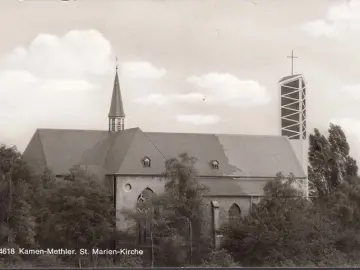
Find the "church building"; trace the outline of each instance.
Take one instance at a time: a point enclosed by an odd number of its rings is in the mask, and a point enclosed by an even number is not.
[[[117,69],[115,78],[108,118],[108,130],[88,130],[42,129],[36,130],[25,151],[23,156],[35,173],[42,173],[47,167],[58,177],[64,176],[73,165],[84,166],[99,178],[111,183],[114,191],[114,198],[117,209],[135,207],[139,200],[143,200],[155,193],[164,191],[164,183],[161,178],[165,168],[165,161],[170,158],[177,158],[182,152],[197,158],[196,166],[200,182],[210,188],[206,196],[213,217],[214,229],[235,216],[246,215],[263,194],[263,187],[268,181],[273,179],[279,171],[288,176],[291,172],[297,179],[303,181],[307,190],[307,170],[305,81],[302,75],[293,75],[282,78],[279,82],[280,91],[279,118],[279,135],[208,134],[147,132],[137,128],[126,129],[125,115]],[[124,228],[124,223],[119,215],[117,223],[118,228]]]

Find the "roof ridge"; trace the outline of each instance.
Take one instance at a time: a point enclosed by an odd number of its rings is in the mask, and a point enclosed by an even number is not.
[[[103,130],[87,129],[70,129],[48,128],[39,128],[36,130],[45,131],[95,131],[108,132],[107,130]]]
[[[103,130],[87,129],[64,129],[48,128],[39,128],[36,130],[43,131],[88,131],[105,132],[110,132],[107,130]],[[126,129],[123,131],[126,131],[134,129],[140,129],[139,127],[135,127],[133,128]]]
[[[243,136],[258,137],[269,137],[273,138],[274,137],[278,138],[282,138],[286,136],[275,135],[267,134],[246,134],[220,133],[196,133],[188,132],[190,133],[184,132],[144,132],[146,134],[162,134],[181,135],[205,135],[210,136],[208,135],[215,136],[232,136],[239,137]]]
[[[153,141],[149,138],[145,132],[143,132],[143,133],[149,141],[161,155],[164,157],[165,161],[167,161],[167,159],[164,154],[159,150],[161,149],[158,149],[158,148]]]

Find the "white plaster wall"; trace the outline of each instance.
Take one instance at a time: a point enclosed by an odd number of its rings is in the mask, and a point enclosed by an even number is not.
[[[125,222],[123,215],[119,211],[125,208],[132,209],[136,207],[138,197],[142,191],[146,188],[150,188],[154,193],[162,193],[164,190],[165,180],[164,178],[147,176],[135,177],[137,176],[117,176],[116,179],[117,182],[116,187],[116,198],[117,220],[117,225],[118,229],[125,229],[129,224]],[[130,191],[126,191],[124,187],[126,184],[130,184],[132,188]]]
[[[126,222],[123,215],[120,212],[123,208],[132,209],[136,207],[138,197],[145,188],[149,188],[158,194],[164,192],[164,188],[166,181],[164,178],[147,176],[138,177],[134,176],[117,176],[116,179],[117,183],[116,198],[117,220],[117,228],[120,230],[127,228],[130,224]],[[211,201],[217,201],[219,204],[221,226],[228,221],[228,213],[229,209],[234,202],[241,208],[242,216],[246,216],[249,212],[251,208],[251,202],[257,202],[256,199],[263,195],[263,186],[270,180],[239,180],[239,185],[241,185],[243,191],[248,193],[250,196],[206,196],[205,199],[204,211],[209,218],[208,222],[210,222],[212,214],[211,205]],[[124,187],[127,183],[133,187],[130,191],[126,191]],[[219,179],[221,182],[223,179]],[[210,228],[210,223],[208,224]],[[224,184],[226,184],[225,180]]]
[[[307,139],[303,140],[290,140],[292,147],[307,177],[308,173],[308,155],[309,143]],[[304,182],[304,189],[307,197],[308,195],[308,180],[307,178]]]

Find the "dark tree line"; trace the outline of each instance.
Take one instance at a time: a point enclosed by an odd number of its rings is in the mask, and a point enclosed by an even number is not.
[[[264,189],[264,196],[259,203],[253,206],[249,214],[236,222],[224,224],[221,230],[223,237],[221,250],[215,250],[210,236],[211,222],[208,212],[204,212],[209,203],[204,197],[207,188],[199,183],[195,167],[196,159],[185,154],[167,161],[164,177],[167,179],[164,192],[139,202],[136,209],[123,209],[122,213],[131,226],[125,231],[114,231],[115,212],[110,192],[101,185],[98,179],[80,167],[73,167],[64,179],[57,179],[48,171],[39,176],[32,175],[16,148],[0,146],[0,266],[71,266],[84,267],[127,266],[210,266],[214,267],[239,266],[358,266],[360,256],[360,184],[356,161],[350,155],[350,148],[344,133],[339,126],[331,125],[326,136],[316,129],[310,136],[309,161],[309,179],[311,190],[311,199],[307,200],[295,186],[296,179],[292,176],[277,175]],[[79,255],[74,256],[62,255],[57,256],[8,254],[12,248],[62,248],[73,249],[112,248],[113,239],[121,246],[146,250],[146,256],[123,256],[116,260],[111,256]]]
[[[288,181],[283,181],[284,175],[278,175],[274,181],[268,183],[265,189],[265,196],[247,217],[236,226],[227,226],[223,228],[225,237],[224,246],[233,257],[238,264],[245,266],[329,266],[341,266],[356,267],[360,265],[360,184],[357,163],[350,155],[350,148],[345,135],[340,126],[331,124],[327,136],[321,134],[316,128],[309,138],[310,143],[309,152],[309,182],[311,189],[311,199],[307,200],[290,184],[296,180],[291,177],[287,177]]]

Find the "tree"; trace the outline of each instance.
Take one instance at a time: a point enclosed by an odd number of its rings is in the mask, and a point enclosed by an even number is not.
[[[322,198],[328,195],[329,188],[328,187],[329,163],[329,160],[331,156],[330,146],[325,136],[321,134],[318,129],[314,129],[314,134],[310,134],[309,139],[309,162],[308,175],[310,196],[313,196]]]
[[[350,149],[346,136],[340,126],[332,124],[330,123],[328,139],[320,133],[318,129],[314,129],[314,134],[309,135],[309,162],[308,175],[311,195],[320,199],[326,199],[333,190],[349,177],[357,176],[358,168],[355,160],[349,155]]]
[[[206,190],[204,186],[199,183],[195,165],[196,159],[184,154],[179,156],[179,159],[170,159],[166,161],[166,171],[164,175],[166,181],[165,188],[165,192],[161,194],[157,194],[148,200],[139,204],[137,210],[128,209],[123,211],[127,219],[134,221],[134,228],[142,224],[151,224],[151,229],[147,244],[153,247],[153,261],[156,266],[182,266],[192,264],[200,264],[204,253],[208,253],[209,243],[209,238],[207,237],[206,224],[210,224],[205,220],[203,205],[203,195]]]
[[[228,225],[223,228],[224,240],[223,245],[233,256],[235,260],[244,266],[314,266],[319,265],[324,261],[323,258],[329,253],[333,254],[337,252],[333,247],[335,240],[335,235],[331,234],[336,230],[336,226],[320,211],[312,206],[302,195],[301,191],[294,187],[296,180],[291,176],[286,178],[279,173],[276,178],[265,186],[264,191],[265,195],[258,205],[254,205],[252,212],[241,223],[236,226],[230,226]]]
[[[70,170],[69,175],[63,180],[56,181],[52,180],[52,184],[49,183],[51,188],[47,189],[48,194],[45,200],[45,207],[42,208],[39,227],[40,233],[39,240],[41,247],[62,248],[73,249],[77,250],[81,248],[89,249],[106,246],[112,235],[114,230],[114,211],[112,201],[110,194],[99,182],[95,177],[79,167],[75,167]],[[93,264],[96,264],[96,257],[90,256]],[[77,263],[81,263],[79,255]]]
[[[35,225],[34,218],[31,213],[30,197],[32,185],[32,181],[28,167],[21,159],[21,154],[17,151],[16,147],[8,147],[2,144],[0,147],[0,230],[0,248],[8,247],[12,248],[23,247],[32,247],[34,243],[35,230],[34,229]],[[16,255],[12,255],[8,256],[0,255],[1,257],[5,257],[6,264],[16,264],[21,263],[22,259]]]

